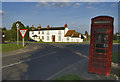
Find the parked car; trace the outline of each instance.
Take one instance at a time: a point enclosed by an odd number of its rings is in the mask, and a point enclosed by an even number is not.
[[[30,39],[29,38],[28,42],[38,42],[36,40]]]

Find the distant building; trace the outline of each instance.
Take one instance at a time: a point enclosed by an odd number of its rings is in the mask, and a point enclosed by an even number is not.
[[[32,28],[33,28],[30,32],[29,30],[29,37],[34,40],[38,41],[42,40],[44,42],[83,42],[84,37],[83,34],[79,33],[74,30],[69,30],[67,24],[65,24],[64,27],[49,27],[49,26],[48,24],[47,28],[41,28],[41,27],[39,24],[38,29],[34,29],[34,27],[33,25]]]

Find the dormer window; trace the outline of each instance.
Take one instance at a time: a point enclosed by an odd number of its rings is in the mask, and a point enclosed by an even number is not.
[[[34,34],[34,31],[32,31],[32,34]]]

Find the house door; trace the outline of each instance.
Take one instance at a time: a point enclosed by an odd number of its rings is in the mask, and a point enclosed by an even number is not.
[[[52,35],[52,42],[55,42],[55,35]]]

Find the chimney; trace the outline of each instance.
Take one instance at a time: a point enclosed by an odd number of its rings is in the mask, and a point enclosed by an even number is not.
[[[32,25],[32,30],[34,30],[34,25]]]
[[[69,26],[66,24],[63,26],[66,28]]]
[[[48,24],[47,29],[49,29],[49,25]]]
[[[41,29],[41,25],[39,23],[38,29]]]

